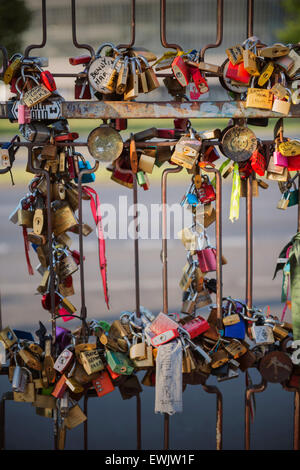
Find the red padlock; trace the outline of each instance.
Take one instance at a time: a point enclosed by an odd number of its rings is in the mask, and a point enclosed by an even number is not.
[[[204,161],[212,163],[213,162],[220,158],[220,157],[217,152],[214,146],[210,146],[205,150],[204,155],[203,161],[204,159]]]
[[[190,74],[197,89],[200,94],[203,94],[208,92],[209,90],[209,88],[206,80],[203,75],[202,75],[200,70],[196,67],[190,66],[189,69],[190,70]]]
[[[91,93],[89,84],[87,79],[86,78],[78,77],[75,81],[74,95],[75,99],[83,99],[88,100],[86,99],[91,99]]]
[[[182,326],[189,334],[191,339],[192,339],[198,336],[207,331],[210,327],[209,323],[203,318],[200,316],[198,316],[183,324]]]
[[[58,382],[57,382],[53,391],[52,394],[55,398],[62,398],[65,392],[67,387],[66,380],[67,379],[65,375],[62,375]]]
[[[300,169],[300,155],[294,155],[296,156],[291,156],[287,158],[288,164],[288,171],[299,171]]]
[[[239,163],[239,169],[240,177],[241,179],[245,179],[249,177],[252,173],[253,171],[250,160],[247,160],[249,161]]]
[[[251,166],[252,168],[258,175],[263,176],[264,176],[266,169],[266,161],[264,156],[256,149],[250,158]]]
[[[72,65],[84,64],[88,64],[90,62],[91,58],[91,56],[87,55],[83,55],[75,57],[70,57],[69,59],[69,63]]]
[[[75,167],[73,158],[70,154],[69,156],[68,154],[67,159],[68,168],[70,179],[74,179],[76,175],[75,172]]]
[[[108,372],[104,371],[102,371],[98,377],[94,380],[93,381],[93,385],[95,389],[98,396],[101,397],[107,394],[112,392],[115,388],[109,376]]]
[[[187,118],[181,118],[177,119],[174,119],[174,128],[180,130],[186,131],[187,130],[187,126],[189,122],[189,119]]]
[[[48,90],[52,92],[56,90],[56,84],[53,76],[50,71],[42,71],[40,75],[40,81]]]
[[[44,309],[50,311],[51,309],[51,300],[50,291],[42,296],[41,302]],[[59,304],[61,299],[57,293],[55,293],[54,301],[54,305],[56,308]]]
[[[115,129],[118,131],[126,130],[127,128],[127,119],[123,118],[115,118],[117,119],[113,120],[115,123]]]
[[[106,368],[112,380],[114,380],[121,376],[121,374],[119,374],[113,371],[112,370],[109,365],[108,363],[106,366]]]
[[[243,61],[239,64],[233,65],[229,60],[228,67],[226,73],[226,78],[227,78],[247,84],[249,84],[251,76],[244,67]]]
[[[203,177],[204,181],[202,182],[201,187],[197,190],[198,194],[199,201],[203,204],[205,204],[213,201],[216,199],[216,195],[213,187],[209,181],[207,177]]]
[[[188,66],[184,61],[182,57],[183,56],[176,56],[172,63],[172,68],[174,75],[179,83],[181,84],[181,86],[185,87],[188,85],[190,78],[190,70]]]

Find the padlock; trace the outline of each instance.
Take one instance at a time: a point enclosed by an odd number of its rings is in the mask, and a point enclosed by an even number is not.
[[[12,380],[12,388],[13,392],[17,392],[24,393],[28,382],[29,374],[28,376],[28,371],[25,367],[21,367],[17,364],[14,369]]]
[[[134,369],[134,365],[130,359],[124,354],[123,353],[106,350],[106,359],[112,371],[122,375],[130,375],[132,374]]]
[[[87,100],[91,99],[91,94],[89,82],[87,78],[83,77],[77,77],[75,81],[74,96],[75,99],[82,99]]]
[[[268,82],[268,81],[271,77],[274,70],[274,64],[271,62],[270,62],[265,65],[260,74],[258,81],[258,85],[262,87],[264,84]],[[273,93],[272,89],[271,90]]]
[[[194,318],[181,321],[182,326],[189,334],[191,339],[198,337],[200,335],[209,329],[210,327],[208,323],[203,317],[199,316],[198,316]]]
[[[103,43],[98,49],[96,53],[96,58],[90,63],[88,73],[88,78],[89,82],[93,89],[100,93],[105,94],[111,93],[111,89],[107,89],[107,85],[112,75],[115,72],[114,67],[114,58],[106,56],[101,56],[101,52],[105,47],[109,47],[118,53],[119,52],[112,43]]]
[[[216,199],[216,195],[214,189],[207,176],[203,176],[203,180],[201,186],[197,191],[199,198],[199,199],[202,204],[206,204],[215,200]]]
[[[124,93],[124,99],[125,101],[136,98],[138,96],[139,92],[139,85],[138,76],[136,72],[136,63],[134,59],[130,57],[129,61],[130,67],[130,71],[129,76],[127,81],[127,85],[126,89]]]
[[[77,226],[77,221],[74,216],[73,212],[68,204],[64,204],[63,206],[59,208],[54,212],[52,213],[53,219],[52,224],[53,222],[52,228],[53,226],[53,232],[55,236],[59,235],[64,232],[69,230],[75,226],[76,224]]]
[[[200,95],[208,92],[209,88],[206,80],[199,69],[195,67],[191,66],[189,67],[190,75],[190,76],[197,89],[197,90],[200,94]]]
[[[172,69],[175,77],[182,87],[186,87],[188,84],[190,80],[190,69],[184,60],[182,56],[176,56],[172,63]]]
[[[242,340],[245,338],[246,331],[246,327],[244,319],[239,315],[239,322],[226,326],[225,325],[224,331],[224,335],[225,337],[234,338]],[[228,299],[228,304],[227,308],[229,316],[234,312],[238,314],[237,309],[237,302],[234,303],[231,299]],[[232,312],[232,311],[234,307],[234,311]]]
[[[252,81],[251,79],[251,84],[247,91],[247,95],[245,107],[248,108],[248,107],[264,109],[271,110],[273,105],[273,94],[270,89],[259,88],[255,88],[254,85],[254,81],[255,77],[253,77]]]
[[[300,154],[300,141],[296,140],[288,140],[290,141],[281,142],[278,147],[278,148],[282,155],[289,157],[296,156]]]
[[[243,62],[235,65],[233,65],[229,60],[227,69],[225,74],[226,78],[240,82],[247,85],[249,84],[251,77],[251,75],[245,70]]]
[[[134,365],[136,369],[143,370],[148,369],[154,366],[153,354],[153,350],[152,346],[148,346],[147,344],[146,349],[146,358],[142,360],[138,359],[134,359],[133,362]]]
[[[256,344],[264,345],[273,344],[275,340],[274,341],[274,337],[271,326],[265,325],[257,325],[253,324],[251,328],[251,331]]]
[[[268,58],[272,58],[281,57],[287,55],[289,52],[289,47],[282,44],[274,44],[273,46],[263,47],[258,49],[257,51],[259,56],[261,57]]]
[[[197,310],[202,308],[212,303],[212,299],[210,295],[210,291],[208,289],[204,288],[198,291],[197,292],[197,296],[195,302],[195,309],[197,313]]]
[[[183,301],[181,311],[183,313],[188,314],[190,315],[194,313],[196,306],[196,301],[198,296],[198,292],[186,292],[187,296],[187,298],[183,297]]]
[[[245,345],[238,341],[236,340],[234,340],[229,343],[230,344],[225,344],[224,347],[227,352],[235,359],[237,359],[241,357],[245,354],[247,353],[248,349]]]
[[[87,374],[92,374],[96,372],[98,372],[104,369],[104,365],[97,350],[93,350],[91,351],[84,351],[80,353],[80,358],[82,362],[82,364]]]
[[[283,193],[281,198],[278,203],[277,206],[278,209],[286,210],[288,208],[289,204],[289,200],[291,193],[289,190],[287,192]]]
[[[22,64],[22,58],[21,54],[15,54],[10,60],[8,66],[4,72],[3,79],[3,80],[5,84],[9,84],[14,76],[15,76],[20,69]]]
[[[28,376],[28,379],[23,392],[17,391],[17,390],[13,392],[13,397],[14,401],[19,402],[29,402],[33,403],[35,400],[35,388],[34,383],[32,377],[32,373],[26,368],[22,368],[27,372]]]
[[[112,392],[115,388],[109,376],[108,372],[104,371],[102,371],[97,378],[93,380],[93,385],[95,389],[98,396],[99,397],[101,397],[107,394]]]
[[[237,46],[233,46],[225,50],[226,53],[230,61],[233,65],[236,65],[242,62],[243,62],[243,51],[244,51],[243,47],[239,44],[235,45]]]
[[[54,390],[53,388],[52,395],[56,398],[62,398],[65,393],[67,389],[67,385],[66,383],[67,377],[63,374],[56,384]]]
[[[275,97],[281,100],[285,98],[287,94],[287,89],[280,83],[276,83],[272,86],[271,90]]]
[[[216,263],[216,249],[211,247],[207,247],[207,248],[200,250],[197,251],[197,255],[198,259],[199,267],[203,273],[211,272],[216,271],[217,266]]]
[[[3,342],[4,342],[6,349],[10,349],[16,342],[17,344],[18,339],[17,337],[10,327],[6,327],[4,330],[0,331],[0,337]]]
[[[59,373],[63,374],[66,370],[72,363],[74,359],[74,355],[72,351],[71,350],[66,348],[60,354],[57,358],[54,364],[54,369],[58,371]]]
[[[263,176],[264,176],[266,169],[266,161],[264,155],[258,150],[260,149],[256,149],[252,154],[250,158],[252,170],[253,169],[258,175]]]
[[[272,111],[282,114],[287,115],[289,114],[291,105],[291,94],[290,90],[286,89],[286,94],[289,95],[288,98],[288,100],[282,99],[275,97],[272,109]]]
[[[144,340],[140,341],[142,342],[137,342],[137,338],[138,337],[134,336],[132,344],[129,351],[129,355],[130,359],[135,360],[133,359],[142,360],[146,359],[147,355],[147,346]]]
[[[210,364],[210,366],[214,369],[219,368],[223,366],[229,361],[229,357],[227,353],[224,349],[218,349],[217,351],[212,354],[212,360]]]
[[[86,421],[87,419],[86,415],[84,414],[78,404],[77,404],[70,408],[67,415],[67,416],[64,421],[64,423],[67,428],[68,429],[72,429]]]
[[[254,76],[259,76],[260,74],[258,67],[257,62],[256,54],[252,51],[246,48],[243,52],[243,61],[245,70],[251,75]]]
[[[299,54],[297,54],[295,50],[291,49],[287,57],[289,57],[293,62],[292,66],[291,67],[287,72],[287,74],[289,77],[293,77],[299,69],[300,67],[300,58]]]

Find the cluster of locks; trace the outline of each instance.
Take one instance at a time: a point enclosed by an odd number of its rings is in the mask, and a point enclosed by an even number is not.
[[[137,98],[139,94],[148,93],[159,87],[159,82],[156,73],[166,69],[172,72],[162,80],[171,95],[180,100],[197,101],[210,90],[206,79],[211,76],[219,77],[221,85],[229,92],[231,97],[245,100],[246,107],[270,110],[285,115],[289,114],[291,103],[298,103],[298,83],[300,63],[299,46],[278,44],[267,46],[254,36],[247,39],[241,44],[228,48],[226,52],[228,59],[220,66],[204,62],[199,51],[195,50],[187,51],[167,52],[159,59],[147,49],[138,47],[120,48],[111,43],[102,43],[94,56],[86,55],[68,58],[71,65],[84,65],[84,70],[78,74],[75,83],[75,99],[86,99],[131,100]],[[51,73],[41,68],[47,66],[47,59],[38,57],[32,58],[24,57],[20,54],[16,54],[10,59],[3,77],[4,83],[9,84],[11,92],[19,97],[19,113],[18,118],[20,125],[30,121],[30,109],[48,98],[52,101],[58,98],[54,79]]]
[[[81,397],[89,391],[99,398],[112,392],[118,387],[123,399],[128,399],[142,392],[137,372],[146,371],[141,383],[146,386],[155,386],[155,412],[174,414],[182,410],[182,394],[187,384],[205,384],[211,374],[221,381],[237,377],[239,370],[243,371],[256,366],[265,380],[276,383],[286,382],[291,386],[300,386],[299,370],[291,360],[292,325],[269,316],[254,308],[250,313],[244,303],[229,297],[224,299],[222,326],[218,325],[216,308],[212,306],[207,313],[188,315],[181,319],[178,314],[159,313],[156,317],[146,308],[141,307],[139,316],[134,312],[123,311],[119,319],[110,324],[105,321],[92,320],[85,325],[88,335],[84,337],[82,327],[73,332],[57,326],[55,346],[51,348],[52,340],[42,322],[36,334],[38,341],[28,332],[6,328],[0,332],[1,364],[9,363],[9,379],[12,384],[14,401],[32,403],[38,415],[56,418],[58,425],[58,448],[64,448],[67,429],[71,429],[85,421],[86,417],[78,403]]]
[[[232,92],[244,95],[246,100],[245,107],[256,108],[270,110],[285,115],[289,114],[292,98],[294,104],[298,102],[298,83],[300,63],[300,56],[297,54],[298,46],[275,44],[271,46],[266,46],[255,36],[247,39],[242,45],[237,45],[226,50],[229,59],[224,62],[222,67],[223,75],[220,81],[226,89]],[[293,96],[290,88],[296,89]]]

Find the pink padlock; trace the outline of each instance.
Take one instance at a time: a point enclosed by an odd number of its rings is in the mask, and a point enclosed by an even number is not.
[[[216,271],[217,266],[216,259],[216,250],[217,249],[209,247],[199,251],[197,251],[197,253],[199,265],[200,270],[204,273],[209,272]]]
[[[273,154],[274,160],[274,164],[280,166],[284,167],[288,167],[288,158],[284,156],[278,151],[274,151]]]
[[[18,108],[18,124],[28,124],[32,121],[31,120],[30,108],[28,107],[24,104],[19,103]]]

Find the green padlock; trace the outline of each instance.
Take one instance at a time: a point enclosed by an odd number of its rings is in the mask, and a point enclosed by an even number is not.
[[[145,178],[144,173],[143,171],[138,171],[136,175],[138,184],[141,186],[144,186],[142,185],[146,184],[146,182]]]
[[[43,388],[41,392],[42,395],[45,395],[50,396],[52,393],[54,389],[54,385],[52,385],[47,388]]]
[[[112,371],[122,375],[130,375],[133,373],[134,369],[134,365],[132,361],[124,354],[120,352],[116,352],[108,350],[106,352],[106,359]]]
[[[299,196],[298,189],[294,189],[296,190],[290,191],[290,195],[289,200],[288,207],[290,207],[298,204]],[[286,196],[288,192],[288,191],[283,195]]]

